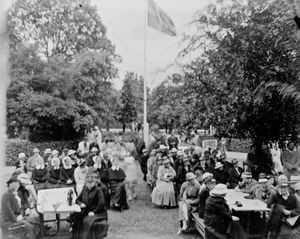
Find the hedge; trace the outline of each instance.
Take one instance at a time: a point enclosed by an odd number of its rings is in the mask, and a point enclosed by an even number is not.
[[[244,153],[248,153],[250,150],[252,143],[253,142],[249,139],[238,139],[235,138],[231,139],[227,139],[227,144],[226,144],[228,152],[229,151],[240,152]]]

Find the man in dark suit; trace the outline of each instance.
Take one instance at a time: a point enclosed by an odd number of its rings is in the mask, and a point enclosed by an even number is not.
[[[242,181],[241,176],[243,171],[241,167],[238,166],[238,161],[237,159],[233,159],[232,162],[233,167],[229,169],[228,175],[229,173],[229,179],[228,181],[230,185],[230,188],[234,188],[233,189],[237,186],[240,181]]]

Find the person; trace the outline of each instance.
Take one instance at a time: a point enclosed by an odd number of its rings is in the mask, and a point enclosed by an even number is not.
[[[157,157],[156,160],[156,162],[154,166],[153,164],[153,169],[152,171],[150,185],[151,183],[150,188],[152,191],[156,185],[157,179],[157,173],[160,166],[162,166],[162,159],[161,157]]]
[[[227,174],[224,170],[224,165],[222,164],[223,163],[217,162],[215,166],[215,169],[213,173],[215,179],[217,184],[221,183],[223,184],[227,184],[228,180],[228,176]]]
[[[176,173],[180,165],[182,165],[183,160],[185,156],[186,155],[182,152],[184,151],[179,150],[178,152],[177,150],[177,155],[176,159],[175,159],[173,164],[175,172],[176,170]]]
[[[75,182],[74,177],[74,167],[72,167],[71,162],[71,158],[67,156],[67,157],[64,158],[62,162],[63,166],[60,171],[60,182],[61,186],[68,187],[74,187]]]
[[[228,174],[229,180],[228,178],[229,186],[232,189],[236,188],[237,185],[242,181],[241,176],[243,171],[241,167],[238,166],[238,161],[237,159],[233,159],[232,162],[233,167],[229,169]]]
[[[52,150],[50,148],[46,148],[48,149],[45,149],[44,153],[44,157],[42,158],[44,158],[44,162],[46,167],[50,166],[51,162],[51,158]]]
[[[213,178],[213,174],[209,173],[210,172],[205,172],[202,176],[202,182],[203,182],[201,186],[200,187],[200,194],[201,192],[201,191],[205,189],[206,185],[206,181],[207,182]]]
[[[76,152],[75,150],[71,149],[70,150],[69,149],[66,157],[70,157],[71,161],[71,164],[74,168],[75,169],[78,165],[79,158],[77,157]],[[63,166],[63,160],[65,157],[61,160],[62,164]]]
[[[181,186],[186,180],[186,175],[188,172],[192,172],[192,168],[189,162],[189,157],[187,156],[185,156],[182,161],[182,164],[177,168],[175,180],[176,184],[175,192],[176,190],[176,195],[179,195],[180,190]]]
[[[157,150],[153,149],[150,154],[150,156],[147,162],[147,183],[149,187],[151,187],[152,179],[152,172],[154,168],[154,166],[156,163],[156,151]]]
[[[229,207],[226,202],[225,197],[227,193],[227,186],[224,184],[217,184],[213,190],[211,190],[210,195],[206,201],[204,216],[204,223],[206,227],[206,234],[208,237],[212,234],[219,234],[224,235],[231,239],[240,239],[245,238],[245,234],[242,228],[238,222],[237,223],[237,218],[232,216]],[[211,237],[214,238],[216,237]]]
[[[174,130],[171,131],[171,136],[169,137],[167,141],[169,146],[170,151],[172,148],[176,148],[178,151],[178,146],[179,142],[178,138],[174,135]]]
[[[49,170],[47,182],[48,182],[48,187],[51,188],[56,188],[60,187],[60,159],[58,158],[52,158],[51,163],[51,168]]]
[[[296,183],[294,187],[295,191],[295,197],[297,198],[299,206],[300,204],[300,182]]]
[[[242,178],[242,182],[239,182],[239,184],[235,189],[244,193],[246,193],[251,194],[257,186],[257,182],[256,180],[252,178],[252,174],[249,172],[243,172],[241,178]]]
[[[39,155],[39,151],[40,152],[38,148],[34,148],[33,151],[33,156],[30,157],[27,162],[27,169],[30,177],[31,177],[32,172],[35,168],[37,163],[37,161],[39,158],[43,158]]]
[[[140,157],[140,164],[141,170],[144,176],[143,175],[143,180],[146,181],[147,181],[147,162],[149,158],[148,151],[148,150],[144,148],[142,151],[142,155]]]
[[[86,165],[89,167],[93,166],[95,162],[94,157],[99,155],[99,151],[100,152],[98,148],[94,147],[90,150],[90,151],[88,155],[87,156]]]
[[[98,173],[96,169],[91,166],[87,171],[85,184],[81,192],[77,197],[76,202],[81,208],[81,213],[74,213],[72,216],[72,239],[99,239],[103,238],[107,236],[108,226],[107,221],[108,217],[107,213],[107,209],[105,206],[105,199],[102,191],[97,185]]]
[[[166,155],[163,159],[163,165],[159,167],[157,174],[157,180],[155,188],[153,189],[151,197],[152,197],[152,203],[158,206],[171,207],[173,207],[177,205],[175,196],[174,183],[173,183],[175,176],[176,178],[176,173],[174,169],[170,166],[170,161]]]
[[[3,232],[4,238],[8,238],[8,231],[10,227],[24,226],[24,230],[21,231],[22,235],[21,238],[26,238],[35,239],[38,233],[33,225],[31,224],[22,216],[21,199],[18,194],[18,188],[20,187],[20,183],[16,175],[10,178],[7,183],[8,190],[2,195],[1,204],[1,225]]]
[[[51,154],[51,159],[56,158],[60,157],[59,156],[59,151],[55,149],[54,149]],[[50,161],[50,163],[51,163],[51,162]]]
[[[250,151],[247,155],[246,163],[247,165],[247,171],[252,173],[254,179],[258,179],[258,174],[260,173],[258,169],[258,158],[256,154],[256,146],[254,145],[252,145]]]
[[[76,191],[78,195],[80,194],[82,190],[85,183],[86,175],[88,170],[88,166],[86,166],[86,162],[85,159],[81,158],[78,163],[78,167],[74,170],[74,180],[76,184]]]
[[[88,141],[88,137],[86,136],[85,135],[83,139],[78,145],[78,152],[83,155],[87,155],[89,153],[90,147],[90,143]]]
[[[95,139],[95,141],[97,144],[99,149],[101,149],[102,143],[102,135],[101,131],[100,131],[98,126],[94,126],[93,131],[93,135]]]
[[[112,167],[108,169],[108,174],[109,184],[111,192],[111,203],[113,208],[122,211],[130,208],[127,202],[127,198],[125,186],[124,182],[126,177],[126,176],[125,172],[121,169],[119,165],[120,163],[120,157],[122,157],[118,155],[114,155],[112,161]]]
[[[16,171],[18,169],[22,169],[20,170],[24,173],[27,173],[28,172],[26,164],[27,164],[27,161],[25,153],[22,152],[18,154],[18,158],[15,164],[16,167]]]
[[[33,182],[36,191],[37,191],[41,189],[46,189],[47,187],[48,171],[46,167],[45,168],[44,159],[39,157],[38,156],[35,169],[32,172],[32,176],[31,178]]]
[[[177,154],[178,150],[176,148],[172,148],[169,152],[169,157],[173,166],[174,166],[174,162],[178,159],[175,158],[177,158]]]
[[[276,238],[280,239],[289,238],[299,238],[300,232],[300,221],[298,216],[300,215],[300,208],[297,199],[295,195],[289,193],[288,184],[282,181],[279,185],[278,193],[277,191],[270,199],[267,204],[270,209],[272,207],[268,224],[269,238]],[[293,225],[289,224],[287,219],[291,217],[296,217]]]
[[[64,148],[61,155],[60,154],[59,158],[62,163],[63,158],[67,156],[71,156],[69,155],[68,154],[68,150],[69,152],[68,148]]]
[[[275,191],[268,182],[268,179],[264,178],[261,179],[260,178],[258,182],[259,186],[254,192],[252,198],[255,198],[264,202],[267,203],[270,198],[273,194],[277,193]]]
[[[215,162],[213,158],[211,157],[207,158],[205,160],[205,172],[208,172],[213,174],[215,170]]]
[[[32,208],[36,205],[37,201],[37,195],[34,186],[29,178],[29,176],[28,175],[24,173],[20,173],[19,175],[15,174],[20,182],[20,186],[18,190],[22,195],[21,200],[23,200],[22,207],[23,211],[25,212],[24,215],[27,214],[26,211],[28,208]]]
[[[186,231],[191,225],[192,224],[191,217],[191,213],[197,210],[197,208],[199,200],[198,196],[200,187],[200,185],[196,179],[196,177],[193,172],[188,172],[186,175],[186,182],[183,183],[180,190],[179,201],[178,206],[179,204],[179,221],[181,225],[181,226],[177,234],[181,234],[181,233]]]
[[[300,157],[300,156],[299,152],[295,150],[295,146],[293,142],[289,142],[287,146],[287,149],[282,151],[281,158],[281,162],[282,160],[284,174],[287,176],[288,180],[289,180],[291,176],[299,176]]]
[[[130,201],[134,199],[137,199],[136,189],[138,181],[138,173],[137,168],[135,163],[135,159],[131,156],[129,157],[125,157],[125,167],[124,171],[126,175],[125,184],[126,191],[127,193],[128,201]]]
[[[271,146],[270,150],[272,155],[272,158],[274,166],[274,170],[276,174],[283,173],[283,168],[281,160],[281,151],[279,147],[277,141],[276,143],[272,143]]]
[[[207,199],[210,195],[210,191],[214,188],[216,184],[216,180],[210,177],[206,180],[205,185],[204,183],[205,187],[199,194],[199,198],[198,213],[200,218],[204,218],[204,214],[206,202]]]
[[[218,153],[218,157],[219,159],[217,160],[223,164],[223,168],[225,172],[227,175],[228,177],[229,171],[233,166],[232,162],[228,162],[226,157],[226,153],[224,152],[219,151]]]

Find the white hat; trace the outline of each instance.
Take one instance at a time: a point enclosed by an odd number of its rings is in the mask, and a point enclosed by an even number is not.
[[[18,158],[21,159],[26,157],[25,153],[21,152],[20,154],[19,152]]]
[[[54,166],[54,162],[57,161],[60,163],[60,159],[56,157],[54,158],[52,158],[51,161],[51,165]]]
[[[175,148],[173,148],[169,151],[172,153],[177,153],[178,150]]]
[[[178,151],[177,152],[177,156],[184,156],[184,152],[180,150]]]
[[[52,156],[60,154],[59,153],[59,151],[55,150],[52,151]]]
[[[204,180],[209,177],[212,177],[214,175],[208,172],[205,173],[202,175],[202,180]]]
[[[33,151],[33,153],[39,153],[41,151],[37,148],[34,148]]]
[[[50,148],[47,148],[44,152],[44,154],[51,154],[52,152]]]
[[[97,147],[93,147],[91,150],[91,152],[98,152],[99,151]]]
[[[278,181],[288,181],[287,177],[286,176],[282,174],[283,175],[279,175],[278,177]]]
[[[267,183],[268,181],[268,179],[264,178],[262,178],[258,180],[258,183]]]
[[[168,148],[166,146],[162,144],[163,145],[161,145],[158,147],[162,150],[164,150]]]
[[[76,153],[76,151],[72,149],[68,150],[67,156],[68,155],[69,156]]]
[[[186,180],[189,180],[197,178],[196,177],[194,173],[190,172],[186,173]]]
[[[216,169],[223,167],[223,164],[221,162],[217,162],[215,166],[215,170]]]
[[[217,184],[214,188],[214,189],[210,191],[210,194],[214,196],[215,194],[215,196],[226,195],[228,191],[227,186],[224,184]]]
[[[32,184],[31,180],[30,180],[28,175],[24,173],[22,173],[18,175],[18,179],[21,183],[29,185],[30,184]]]
[[[300,190],[300,182],[299,182],[295,184],[294,187],[295,191],[296,191]]]

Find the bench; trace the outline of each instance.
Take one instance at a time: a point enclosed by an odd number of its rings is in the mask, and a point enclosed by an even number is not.
[[[192,220],[196,229],[199,233],[203,239],[207,238],[205,236],[205,229],[204,220],[201,218],[199,216],[197,212],[193,212],[195,213],[192,213]]]

